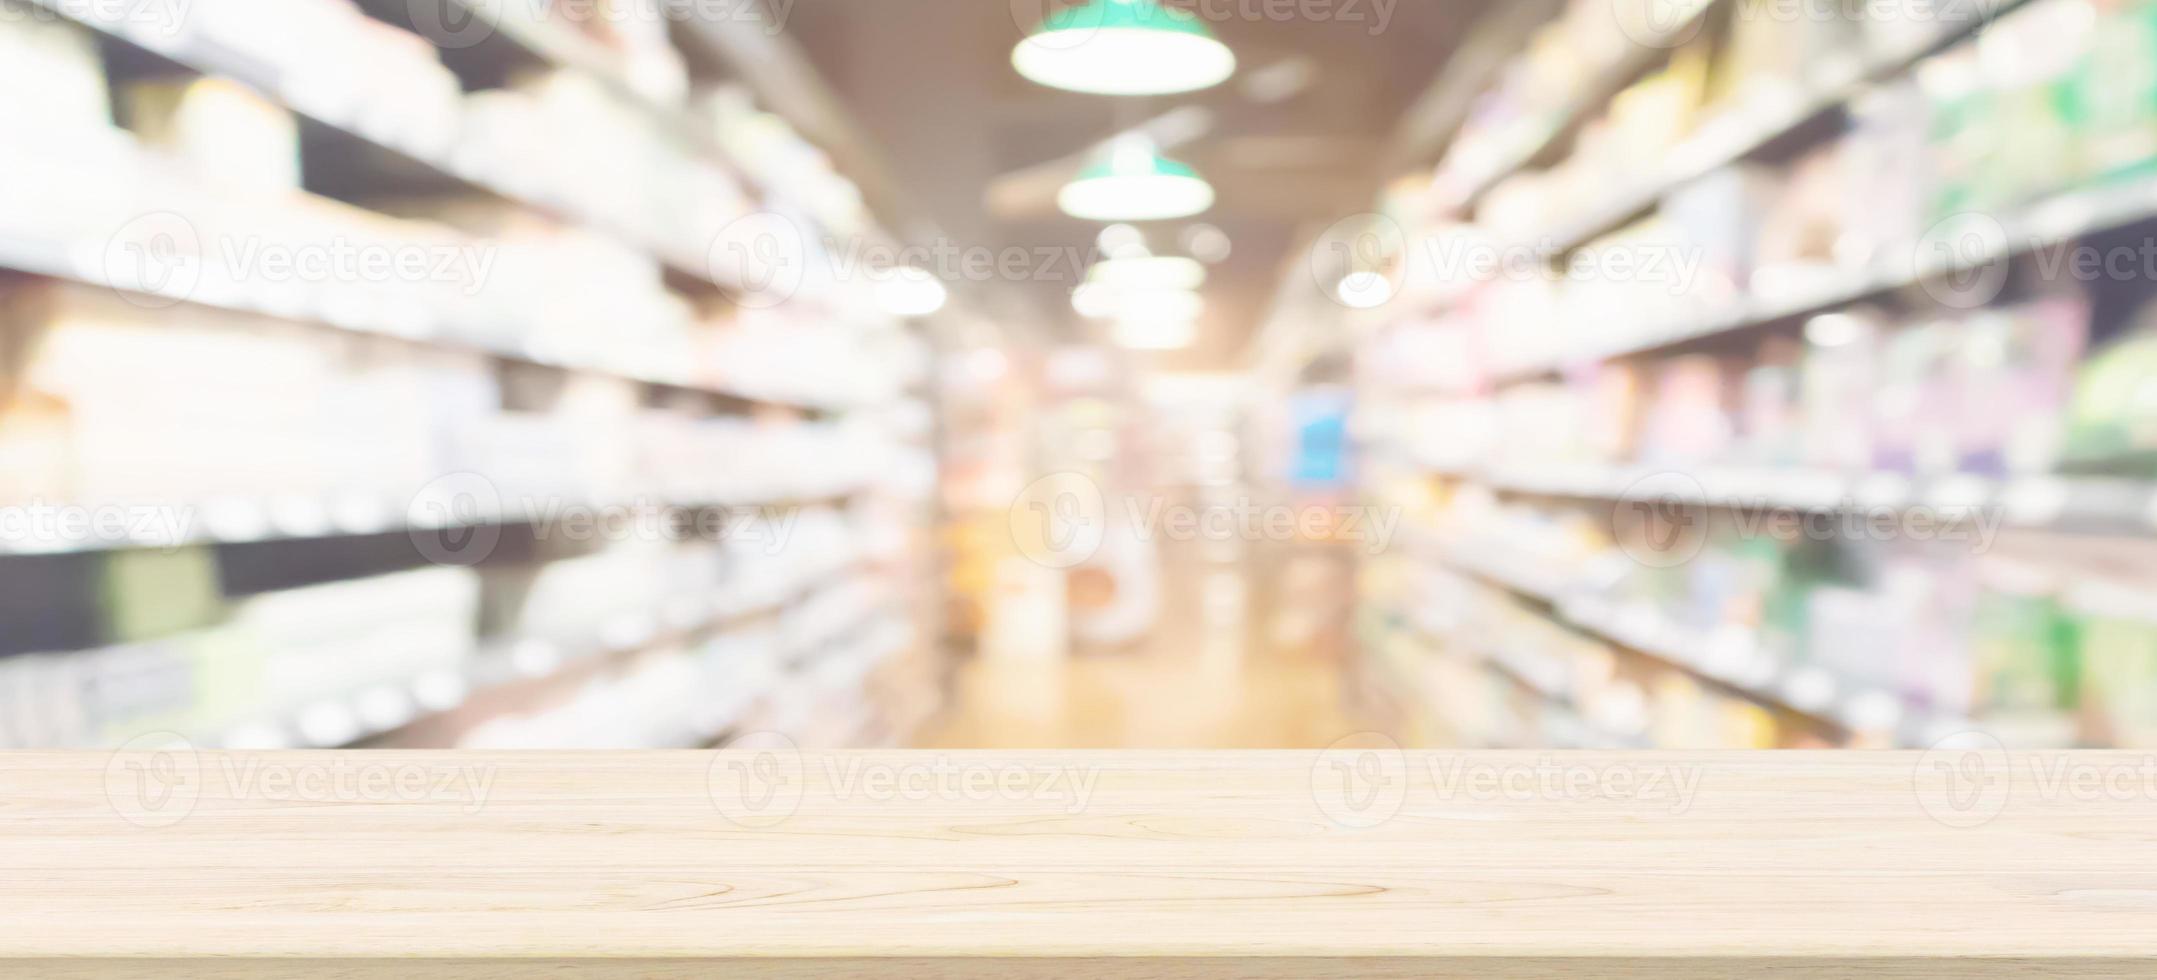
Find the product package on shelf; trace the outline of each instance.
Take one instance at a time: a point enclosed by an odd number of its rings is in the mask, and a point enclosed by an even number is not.
[[[0,418],[0,445],[22,454],[25,464],[9,482],[49,504],[199,505],[223,499],[260,501],[284,498],[380,502],[407,499],[423,485],[457,469],[448,453],[456,437],[497,412],[491,370],[479,359],[196,306],[148,309],[99,289],[46,282],[18,286],[10,293],[5,332],[21,351],[13,407]]]
[[[429,670],[460,670],[476,652],[480,589],[479,576],[472,569],[443,567],[256,595],[237,604],[230,623],[260,649],[260,676],[252,686],[237,676],[222,677],[219,693],[271,715],[302,710],[318,700],[347,698],[373,685],[402,684]]]
[[[490,634],[505,637],[533,637],[570,646],[589,645],[596,640],[618,641],[613,632],[627,624],[654,625],[665,599],[677,594],[668,579],[669,555],[675,545],[665,540],[607,541],[605,549],[579,557],[560,558],[521,568],[490,570],[488,581],[494,612]],[[559,535],[578,533],[567,527],[552,532]]]
[[[799,134],[781,115],[759,111],[745,89],[725,85],[700,95],[701,111],[729,156],[780,200],[803,211],[821,228],[843,239],[865,233],[874,225],[858,186],[835,170],[828,154]]]
[[[219,78],[144,79],[127,84],[120,92],[120,119],[145,147],[170,156],[201,179],[267,195],[279,190],[297,190],[302,186],[299,125],[291,111],[230,80]]]
[[[271,5],[239,0],[196,0],[188,10],[191,29],[208,46],[238,54],[246,63],[269,66],[266,76],[275,80],[279,96],[300,110],[434,160],[445,155],[460,125],[461,84],[441,63],[435,47],[420,37],[362,13],[350,0],[282,0]]]
[[[660,132],[650,115],[630,108],[602,82],[574,71],[549,71],[517,79],[513,87],[474,93],[467,98],[466,124],[461,131],[455,158],[474,172],[498,175],[522,196],[546,202],[662,248],[670,260],[703,268],[709,246],[726,226],[751,210],[739,185],[677,137]],[[648,175],[636,180],[619,179],[625,172]]]
[[[2157,475],[2157,466],[2150,465],[2157,448],[2157,301],[2140,308],[2120,335],[2096,349],[2076,372],[2065,454],[2077,464],[2094,467],[2125,460],[2140,476]]]
[[[34,748],[90,748],[115,745],[140,735],[164,731],[213,740],[251,725],[281,729],[295,721],[304,744],[333,745],[352,738],[357,720],[346,706],[367,690],[402,687],[427,670],[459,671],[474,651],[479,582],[471,570],[436,568],[257,595],[233,602],[223,623],[117,646],[0,659],[0,709],[0,744]],[[114,596],[115,600],[140,606],[145,597]]]
[[[0,0],[0,94],[0,126],[18,139],[66,147],[82,139],[102,139],[110,133],[111,113],[106,78],[93,34],[81,26],[42,14],[27,0]]]

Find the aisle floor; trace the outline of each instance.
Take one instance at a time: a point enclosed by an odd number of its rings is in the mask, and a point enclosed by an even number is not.
[[[960,669],[949,708],[915,738],[920,748],[1085,748],[1202,749],[1322,748],[1345,736],[1367,729],[1349,704],[1338,627],[1325,613],[1282,611],[1279,604],[1250,602],[1236,571],[1193,569],[1170,573],[1170,592],[1201,593],[1195,597],[1171,595],[1164,621],[1146,638],[1127,650],[1078,652],[1067,657],[1043,656],[1042,651],[987,648]],[[1278,613],[1260,617],[1258,608]]]

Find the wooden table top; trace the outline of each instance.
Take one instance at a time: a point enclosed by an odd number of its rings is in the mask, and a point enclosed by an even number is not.
[[[881,975],[966,976],[1721,976],[1762,967],[1820,976],[2157,975],[2157,756],[2126,753],[1402,753],[1386,748],[1299,752],[219,753],[148,744],[115,754],[0,754],[0,974],[26,976],[652,977]]]

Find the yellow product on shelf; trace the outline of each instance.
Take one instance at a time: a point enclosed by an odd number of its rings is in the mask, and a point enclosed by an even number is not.
[[[1708,97],[1709,57],[1705,45],[1693,44],[1677,51],[1663,70],[1655,72],[1613,98],[1609,115],[1615,160],[1604,161],[1629,173],[1651,172],[1660,162],[1662,155],[1688,136],[1700,119]]]
[[[17,507],[41,504],[56,505],[75,499],[70,477],[73,467],[66,404],[50,395],[26,390],[0,402],[0,507]]]
[[[1771,749],[1780,746],[1780,727],[1773,713],[1758,705],[1740,699],[1730,698],[1722,700],[1721,715],[1721,737],[1724,747],[1732,749]]]
[[[240,84],[222,78],[202,77],[183,80],[147,80],[130,83],[120,94],[121,119],[144,145],[181,159],[201,177],[232,187],[259,193],[268,189],[296,190],[302,187],[298,120],[288,109],[270,102]]]
[[[1654,706],[1650,741],[1655,748],[1669,750],[1699,750],[1728,748],[1721,742],[1726,733],[1721,729],[1720,720],[1708,693],[1691,677],[1675,670],[1665,672],[1654,684],[1651,691]]]

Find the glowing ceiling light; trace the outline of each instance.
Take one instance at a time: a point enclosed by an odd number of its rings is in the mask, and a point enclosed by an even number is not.
[[[1236,57],[1198,17],[1187,11],[1162,5],[1158,0],[1095,0],[1054,13],[1014,48],[1011,62],[1023,77],[1046,86],[1085,93],[1124,96],[1177,94],[1209,88],[1229,79],[1236,70]]]
[[[1125,319],[1117,320],[1113,328],[1113,339],[1118,346],[1135,350],[1176,350],[1190,347],[1197,339],[1197,323],[1191,320],[1155,319]]]
[[[1104,286],[1089,283],[1080,285],[1073,293],[1072,302],[1074,310],[1083,317],[1091,319],[1104,319],[1116,315],[1116,299],[1114,291]]]
[[[1142,257],[1151,254],[1146,245],[1143,233],[1137,228],[1129,224],[1119,223],[1105,227],[1097,238],[1097,244],[1102,254],[1110,258]]]
[[[1065,214],[1084,220],[1111,222],[1157,221],[1187,217],[1208,211],[1216,201],[1214,189],[1189,166],[1158,155],[1148,143],[1137,140],[1120,141],[1103,162],[1087,169],[1059,192],[1058,205]]]
[[[1385,276],[1375,272],[1356,272],[1344,277],[1336,287],[1336,294],[1342,303],[1356,309],[1370,309],[1383,306],[1393,298],[1395,290],[1391,281]]]
[[[894,270],[889,278],[877,284],[876,290],[878,301],[887,313],[901,317],[920,317],[934,314],[942,308],[948,299],[947,289],[934,276],[918,268],[907,267]]]
[[[1159,256],[1138,258],[1114,258],[1097,263],[1089,272],[1087,281],[1118,290],[1195,290],[1205,283],[1207,275],[1205,267],[1194,259],[1176,256]]]
[[[1134,289],[1112,291],[1111,296],[1115,317],[1128,320],[1152,321],[1165,320],[1171,321],[1196,320],[1204,311],[1204,299],[1198,292],[1185,289]]]

